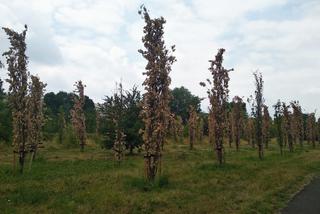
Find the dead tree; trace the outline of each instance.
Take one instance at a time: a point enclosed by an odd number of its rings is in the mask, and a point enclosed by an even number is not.
[[[308,113],[307,120],[307,139],[309,143],[311,141],[313,148],[315,148],[316,132],[316,124],[315,113],[310,113],[309,115]]]
[[[85,84],[84,86],[81,80],[77,82],[73,85],[77,88],[74,91],[73,102],[74,100],[74,105],[72,109],[71,110],[71,116],[73,128],[76,134],[80,147],[80,151],[82,152],[84,151],[84,147],[86,143],[86,129],[85,120],[84,109],[85,99],[84,92]]]
[[[276,126],[276,130],[277,140],[280,150],[280,154],[283,155],[283,124],[282,126],[283,120],[283,111],[282,106],[280,100],[278,100],[278,101],[274,106],[275,113],[274,114],[274,121]]]
[[[31,75],[31,83],[29,86],[29,91],[30,93],[28,101],[28,143],[30,148],[30,152],[32,153],[30,164],[31,167],[32,161],[33,160],[35,159],[38,148],[38,146],[41,146],[42,142],[42,129],[44,125],[44,121],[43,106],[44,102],[43,100],[44,94],[44,90],[46,86],[47,85],[40,81],[39,77]]]
[[[299,140],[299,143],[301,148],[303,147],[304,135],[304,127],[303,114],[301,108],[298,101],[294,101],[290,103],[293,110],[293,126],[295,138]]]
[[[234,69],[227,70],[222,66],[223,58],[223,54],[226,49],[220,48],[214,60],[208,60],[211,64],[209,70],[211,73],[213,80],[213,84],[208,78],[207,81],[213,87],[207,90],[208,95],[210,103],[210,110],[211,114],[208,114],[212,117],[211,119],[214,137],[216,154],[217,154],[217,159],[219,164],[222,164],[224,159],[224,148],[223,146],[224,130],[227,124],[226,117],[227,104],[229,91],[228,87],[229,79],[229,71],[232,71]],[[201,82],[200,85],[205,87],[207,85],[203,82]]]
[[[293,143],[292,126],[292,115],[290,111],[289,110],[289,106],[288,106],[284,103],[282,104],[284,119],[284,127],[283,125],[284,130],[284,134],[285,134],[289,149],[290,152],[293,152]]]
[[[194,107],[193,106],[189,106],[189,118],[188,122],[189,130],[189,140],[190,150],[192,150],[194,145],[194,143],[196,139],[196,130],[197,118],[197,114]]]
[[[233,119],[232,127],[233,131],[233,136],[236,146],[236,150],[239,151],[240,141],[242,127],[243,123],[243,119],[242,114],[243,114],[242,110],[243,102],[242,98],[238,96],[235,96],[233,99],[232,117]]]
[[[159,169],[161,174],[161,147],[164,143],[168,124],[168,118],[170,114],[169,104],[170,96],[169,86],[171,82],[169,75],[171,69],[171,65],[177,60],[171,53],[175,51],[175,46],[172,46],[169,51],[165,45],[163,37],[164,32],[163,27],[166,21],[163,17],[152,19],[144,6],[141,6],[139,13],[143,18],[146,24],[143,31],[144,33],[142,40],[145,50],[138,50],[147,61],[146,70],[143,74],[147,76],[143,84],[144,88],[146,92],[143,96],[143,103],[142,118],[145,125],[143,131],[144,147],[145,153],[144,157],[146,178],[150,181],[153,181]]]
[[[15,165],[15,154],[17,153],[19,156],[20,173],[23,173],[25,158],[26,153],[28,152],[26,146],[28,137],[28,111],[27,104],[28,96],[27,98],[28,88],[28,76],[29,74],[27,70],[28,58],[26,55],[26,45],[25,41],[26,37],[27,27],[25,24],[25,28],[22,33],[18,33],[8,28],[2,28],[8,36],[11,45],[8,51],[4,52],[2,56],[5,56],[8,70],[8,74],[9,78],[5,80],[9,83],[9,104],[11,109],[12,115],[13,133],[13,137],[14,167]]]

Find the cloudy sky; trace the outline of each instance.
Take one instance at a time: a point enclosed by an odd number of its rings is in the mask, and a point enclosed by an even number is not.
[[[116,83],[121,80],[127,89],[135,84],[141,87],[143,79],[142,73],[146,63],[137,51],[142,45],[141,41],[143,21],[137,12],[143,2],[149,10],[152,17],[164,16],[167,21],[165,28],[165,39],[168,46],[175,44],[177,61],[174,65],[171,75],[173,87],[185,86],[201,98],[206,96],[205,90],[199,86],[199,82],[209,77],[208,60],[213,58],[218,48],[223,47],[227,50],[225,56],[225,67],[236,69],[230,75],[230,97],[237,95],[246,97],[254,92],[254,81],[252,73],[257,69],[263,73],[265,84],[265,100],[268,105],[273,105],[279,98],[284,101],[299,100],[306,111],[313,111],[320,106],[320,0],[168,0],[53,0],[0,0],[0,26],[6,26],[21,31],[26,23],[29,28],[27,36],[28,54],[30,60],[29,69],[32,74],[37,74],[48,84],[47,91],[72,91],[74,81],[82,79],[86,85],[86,94],[98,102],[111,93]],[[8,42],[4,33],[0,31],[0,53],[7,49]],[[6,70],[0,70],[0,78],[6,78]],[[202,107],[206,110],[208,101],[203,101]]]

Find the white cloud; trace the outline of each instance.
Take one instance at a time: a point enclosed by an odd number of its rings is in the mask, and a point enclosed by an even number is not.
[[[199,82],[209,77],[208,60],[213,58],[220,46],[226,48],[225,63],[226,68],[234,67],[235,71],[230,74],[230,97],[235,95],[248,96],[254,92],[253,73],[257,68],[263,73],[265,82],[265,97],[268,105],[274,104],[278,98],[287,101],[297,98],[307,111],[313,111],[320,103],[315,97],[320,96],[320,91],[318,86],[320,63],[320,5],[318,1],[256,0],[239,1],[235,0],[216,1],[206,0],[151,0],[146,3],[152,17],[164,16],[167,21],[165,28],[165,38],[167,46],[176,45],[177,49],[175,53],[178,61],[173,65],[172,76],[172,87],[184,85],[200,97],[206,97],[206,91],[199,86]],[[122,79],[125,86],[130,87],[134,84],[141,86],[143,79],[142,73],[146,62],[136,50],[143,47],[141,42],[143,21],[136,12],[143,0],[108,1],[98,0],[58,0],[54,1],[32,0],[28,1],[16,0],[10,1],[0,0],[0,24],[21,30],[24,23],[29,24],[28,43],[30,59],[30,69],[32,73],[38,73],[48,84],[48,90],[64,90],[71,91],[75,81],[81,79],[86,83],[88,95],[98,101],[113,90],[115,81]],[[5,36],[0,33],[0,51],[5,47],[2,42]],[[252,13],[260,15],[256,17],[247,16]],[[203,109],[206,109],[207,101],[203,101]]]

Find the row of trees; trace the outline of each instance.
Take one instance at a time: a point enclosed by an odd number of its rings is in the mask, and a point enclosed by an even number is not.
[[[143,114],[144,124],[145,168],[146,176],[149,180],[153,180],[157,171],[158,167],[161,167],[161,151],[160,146],[164,144],[165,131],[167,127],[166,121],[170,119],[170,113],[168,109],[169,98],[168,94],[170,81],[169,73],[175,58],[166,47],[163,40],[163,25],[166,21],[162,18],[151,19],[146,8],[142,6],[138,14],[142,14],[146,24],[144,28],[144,36],[142,39],[146,50],[138,50],[147,61],[146,72],[145,71],[146,79],[144,84],[146,92],[143,98]],[[207,79],[208,86],[207,91],[210,104],[208,117],[209,141],[212,142],[216,151],[216,156],[219,164],[224,163],[224,143],[225,131],[229,139],[229,145],[235,139],[237,151],[239,150],[241,130],[243,123],[243,113],[241,112],[243,104],[242,99],[237,95],[233,100],[234,105],[231,111],[228,107],[229,89],[229,72],[234,70],[224,68],[223,64],[223,56],[225,49],[221,48],[213,60],[209,60],[210,64],[209,70],[213,79]],[[280,101],[275,106],[275,122],[277,129],[277,137],[282,155],[283,142],[288,145],[289,151],[293,152],[293,143],[294,139],[300,139],[300,144],[303,145],[302,132],[302,127],[306,127],[307,139],[315,145],[316,133],[320,131],[316,129],[316,125],[314,113],[308,115],[307,120],[307,126],[302,125],[302,115],[301,108],[297,102],[291,102],[293,112],[290,112],[289,107],[283,102],[281,106]],[[248,136],[253,146],[257,145],[259,158],[263,160],[264,154],[264,147],[268,147],[268,143],[270,138],[270,117],[268,107],[264,104],[263,91],[263,78],[261,73],[254,72],[255,86],[254,96],[252,96],[247,100],[251,106],[251,118],[247,118],[247,128],[249,131]],[[189,114],[189,135],[190,149],[194,148],[196,116],[195,109],[191,107]],[[200,85],[206,87],[206,83],[201,82]],[[175,49],[173,45],[171,49],[173,53]]]
[[[44,121],[43,113],[43,95],[46,85],[40,81],[39,77],[30,75],[27,70],[28,58],[26,55],[26,45],[25,41],[27,29],[25,25],[25,30],[20,34],[8,28],[2,28],[8,36],[11,46],[8,51],[4,52],[3,55],[6,59],[6,63],[8,67],[8,79],[5,80],[9,83],[8,98],[8,104],[11,109],[13,134],[12,140],[14,157],[14,167],[15,165],[15,156],[18,154],[20,169],[21,174],[24,168],[26,154],[31,152],[31,162],[35,156],[42,137],[41,132]],[[31,82],[28,82],[30,77]]]
[[[223,65],[223,56],[225,49],[221,48],[210,63],[209,69],[211,76],[206,83],[200,82],[201,86],[206,87],[210,105],[208,114],[199,112],[201,99],[193,95],[185,87],[175,88],[172,92],[169,88],[171,81],[170,77],[171,67],[176,60],[174,55],[175,46],[167,48],[163,39],[165,18],[151,18],[146,8],[142,6],[139,12],[145,22],[142,41],[145,48],[138,51],[148,61],[143,74],[147,77],[143,83],[145,92],[142,96],[135,86],[130,90],[125,90],[120,82],[113,94],[106,97],[103,103],[95,105],[84,93],[85,85],[80,81],[75,83],[75,91],[69,94],[64,92],[44,94],[45,84],[40,81],[38,77],[30,75],[27,69],[28,59],[25,54],[26,48],[25,40],[27,28],[20,34],[4,27],[11,44],[10,50],[3,54],[6,58],[9,88],[7,95],[0,89],[1,106],[9,106],[9,118],[12,122],[14,153],[19,155],[20,171],[23,171],[25,155],[31,152],[31,161],[35,157],[37,149],[42,141],[42,131],[58,134],[59,142],[63,143],[65,135],[69,132],[74,133],[82,152],[86,144],[87,132],[95,133],[95,138],[100,140],[103,147],[113,149],[116,161],[120,163],[127,149],[132,154],[134,149],[144,150],[145,175],[149,181],[153,181],[161,169],[162,152],[167,139],[171,137],[177,142],[181,142],[184,138],[185,132],[189,133],[190,150],[194,147],[196,141],[202,141],[204,134],[208,135],[210,143],[214,146],[218,163],[222,165],[225,161],[224,146],[227,139],[231,147],[234,142],[237,152],[240,148],[240,139],[245,138],[253,147],[257,147],[259,159],[263,159],[265,149],[272,136],[276,136],[282,154],[283,148],[287,146],[290,152],[294,151],[294,146],[298,141],[302,148],[305,138],[315,146],[319,130],[314,113],[306,115],[302,113],[301,107],[296,100],[288,105],[279,101],[274,107],[275,113],[273,122],[269,114],[268,107],[264,104],[263,91],[263,81],[261,73],[254,72],[255,86],[254,96],[248,99],[251,109],[249,117],[246,110],[246,104],[240,96],[235,96],[229,103],[229,73],[234,69],[226,69]]]
[[[42,131],[45,123],[44,110],[44,93],[46,85],[40,80],[38,76],[30,75],[27,68],[28,62],[28,58],[26,55],[26,51],[27,47],[25,42],[27,30],[27,25],[22,33],[18,33],[8,28],[2,28],[7,35],[10,42],[9,50],[1,54],[5,57],[8,73],[8,79],[6,79],[9,85],[7,97],[2,89],[2,80],[1,83],[1,104],[7,104],[10,110],[10,114],[12,121],[13,164],[15,168],[15,161],[16,154],[18,154],[19,164],[19,169],[20,173],[23,173],[26,155],[30,152],[30,167],[36,156],[39,146],[41,146],[43,140]],[[84,96],[84,86],[81,81],[75,83],[76,88],[75,92],[77,95],[73,96],[74,105],[71,111],[71,116],[73,128],[80,143],[81,150],[83,150],[85,145],[86,137],[84,109],[83,111],[85,97]],[[1,67],[5,66],[1,62]]]

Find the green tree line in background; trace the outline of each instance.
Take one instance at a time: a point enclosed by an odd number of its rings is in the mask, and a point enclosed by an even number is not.
[[[49,92],[44,95],[44,110],[45,124],[43,128],[44,141],[50,141],[54,140],[60,144],[64,144],[68,146],[77,145],[76,138],[71,125],[71,116],[70,112],[74,104],[73,97],[73,92],[67,92],[61,91],[57,93]],[[85,100],[84,109],[86,125],[86,130],[89,135],[96,138],[95,140],[100,143],[103,148],[109,149],[113,148],[114,138],[111,133],[115,133],[115,129],[112,118],[108,117],[108,113],[112,111],[116,107],[113,102],[116,94],[105,97],[102,103],[96,103],[89,97],[85,95]],[[124,115],[121,124],[126,136],[126,147],[131,154],[134,149],[141,146],[143,142],[139,130],[144,126],[140,116],[142,95],[138,88],[134,86],[130,90],[125,90],[124,97],[125,108],[124,109]],[[187,122],[189,117],[189,106],[193,106],[206,122],[206,113],[201,112],[200,103],[201,105],[201,99],[193,94],[185,87],[171,89],[171,95],[170,108],[172,113],[182,118],[184,126],[187,126]],[[11,112],[8,103],[8,97],[2,85],[3,82],[0,78],[0,143],[9,145],[12,141],[12,125]],[[207,133],[207,122],[204,123],[204,132]],[[185,128],[185,135],[187,135],[187,128]]]

